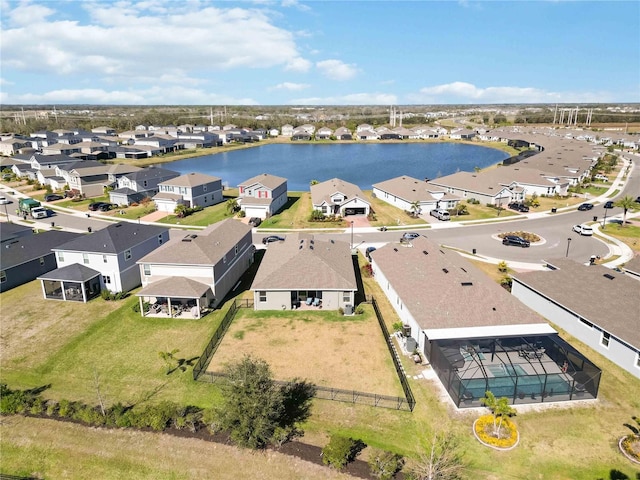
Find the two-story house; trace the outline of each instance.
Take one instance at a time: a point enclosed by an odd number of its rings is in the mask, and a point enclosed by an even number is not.
[[[183,204],[191,208],[199,206],[205,207],[219,203],[223,201],[222,182],[221,178],[199,173],[192,173],[187,174],[176,177],[158,184],[159,191],[153,198],[158,211],[174,212],[178,204]]]
[[[140,285],[140,271],[135,262],[169,241],[169,230],[164,227],[127,222],[119,222],[89,234],[86,234],[52,249],[55,253],[58,268],[37,278],[42,282],[44,297],[50,299],[77,301],[86,301],[98,295],[104,289],[114,292],[126,292]]]
[[[342,216],[353,215],[368,215],[370,212],[370,203],[366,198],[360,188],[356,185],[336,178],[310,186],[313,209],[320,211],[326,215],[338,215]]]
[[[141,304],[145,301],[153,305],[153,309],[146,312],[141,308],[142,314],[165,316],[179,314],[184,317],[199,318],[202,309],[219,305],[253,262],[255,248],[252,242],[251,227],[235,219],[226,219],[196,233],[187,232],[180,238],[176,238],[138,261],[143,287],[137,294],[140,298]]]
[[[110,202],[120,205],[128,205],[132,203],[141,201],[144,197],[152,197],[158,193],[159,189],[158,185],[162,182],[180,176],[179,172],[157,167],[150,167],[122,176],[117,179],[117,188],[110,192]]]
[[[239,192],[238,202],[241,209],[246,215],[246,217],[258,217],[262,219],[268,218],[284,207],[288,199],[287,179],[264,173],[247,180],[238,186]]]

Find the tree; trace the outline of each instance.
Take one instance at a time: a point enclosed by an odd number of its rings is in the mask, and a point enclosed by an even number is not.
[[[462,478],[462,473],[465,467],[463,460],[463,453],[460,448],[460,444],[459,439],[449,432],[442,430],[433,432],[430,443],[425,452],[421,453],[419,460],[411,467],[411,472],[416,480],[457,480]]]
[[[516,411],[508,403],[508,397],[502,397],[497,399],[491,391],[485,391],[485,397],[481,399],[481,403],[487,407],[493,414],[493,424],[494,429],[493,434],[495,437],[499,437],[500,429],[501,429],[504,416],[512,416]]]
[[[173,212],[180,218],[184,218],[187,214],[188,208],[185,204],[178,204]]]
[[[277,386],[273,380],[268,364],[262,360],[246,356],[238,362],[227,365],[224,371],[226,379],[222,387],[224,400],[221,406],[216,412],[218,419],[217,425],[223,430],[228,430],[234,443],[249,448],[263,448],[274,439],[276,431],[281,438],[282,431],[301,433],[297,428],[297,424],[307,418],[310,414],[311,400],[315,393],[315,387],[307,382],[295,381],[282,387]]]
[[[318,180],[314,179],[313,178],[310,182],[311,187],[313,185],[317,185],[319,183]]]
[[[404,459],[401,455],[391,452],[377,449],[373,449],[368,462],[373,476],[378,479],[383,480],[391,480],[394,476],[402,467],[404,463]]]
[[[226,211],[231,214],[236,212],[239,208],[238,202],[236,198],[232,198],[226,201]]]
[[[503,260],[498,263],[497,266],[499,272],[506,273],[508,270],[508,266],[507,262]]]
[[[420,203],[419,201],[415,201],[411,203],[410,208],[413,216],[416,217],[420,214],[421,210]]]
[[[624,226],[626,223],[626,217],[629,210],[633,211],[640,208],[640,204],[635,201],[631,196],[627,195],[618,201],[614,205],[623,209],[623,220],[622,225]]]

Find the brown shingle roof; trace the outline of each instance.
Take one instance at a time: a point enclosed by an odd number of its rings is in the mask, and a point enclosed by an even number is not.
[[[361,190],[357,185],[347,182],[337,178],[335,178],[310,186],[312,201],[313,205],[319,205],[326,201],[327,203],[331,203],[330,196],[338,192],[344,194],[347,199],[351,199],[358,196],[363,202],[369,203],[366,199]]]
[[[539,324],[545,324],[543,319],[512,296],[457,253],[443,249],[426,238],[422,236],[415,239],[408,245],[388,244],[371,253],[375,270],[379,269],[400,298],[403,304],[410,312],[422,329],[430,329]]]
[[[255,290],[340,290],[349,291],[357,289],[355,274],[349,245],[345,242],[319,239],[307,234],[288,235],[286,241],[273,243],[269,245],[250,289]]]

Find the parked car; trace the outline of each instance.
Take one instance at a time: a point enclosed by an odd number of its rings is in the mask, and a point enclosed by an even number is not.
[[[614,208],[614,202],[612,201],[608,201],[604,204],[604,208],[606,209],[610,209]]]
[[[95,202],[88,205],[88,209],[91,211],[98,211],[100,208],[105,202]]]
[[[405,232],[401,237],[400,241],[403,242],[407,242],[412,240],[420,236],[421,235],[415,232]]]
[[[285,241],[285,239],[286,238],[274,235],[272,235],[270,236],[265,237],[262,239],[262,243],[265,244],[281,241]]]
[[[0,196],[0,204],[10,204],[11,202],[10,200],[3,196]]]
[[[258,217],[251,217],[248,223],[251,226],[257,227],[258,226],[261,224],[261,219]]]
[[[572,228],[574,232],[578,233],[581,235],[589,236],[593,235],[593,231],[591,226],[584,224],[577,224],[579,225],[574,225]]]
[[[518,202],[508,203],[508,208],[521,212],[529,212],[529,208],[527,205]]]
[[[527,240],[519,236],[512,235],[508,235],[503,238],[502,243],[504,245],[510,245],[519,246],[524,248],[530,246],[530,241]]]
[[[578,208],[579,211],[587,211],[592,209],[594,205],[590,203],[583,203],[585,204],[581,204]]]
[[[449,212],[445,209],[434,209],[430,211],[430,215],[435,217],[439,220],[444,221],[450,220],[450,216]]]
[[[640,196],[638,196],[635,200],[636,203],[640,203]]]
[[[64,197],[62,195],[56,194],[46,194],[44,198],[45,201],[48,202],[59,200],[63,199]]]
[[[102,203],[99,207],[99,210],[105,212],[110,210],[116,206],[115,204],[104,202],[106,203]]]

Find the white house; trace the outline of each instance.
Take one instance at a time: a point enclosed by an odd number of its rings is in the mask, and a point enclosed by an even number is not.
[[[200,173],[189,173],[162,182],[158,184],[158,192],[153,198],[158,211],[174,212],[178,204],[184,204],[191,208],[198,206],[204,207],[214,205],[223,201],[222,182],[220,178]]]
[[[287,179],[264,173],[247,180],[238,186],[239,193],[238,202],[242,211],[245,212],[246,217],[258,217],[262,219],[267,218],[276,213],[285,206],[288,199]]]
[[[449,193],[444,189],[409,176],[401,176],[372,185],[373,196],[402,210],[410,212],[414,211],[414,205],[417,204],[419,213],[426,213],[432,209],[439,208],[455,208],[461,198]]]
[[[371,206],[370,203],[366,198],[360,188],[354,184],[335,178],[327,181],[312,185],[310,186],[313,209],[321,212],[326,215],[338,215],[342,216],[353,215],[369,215]]]

